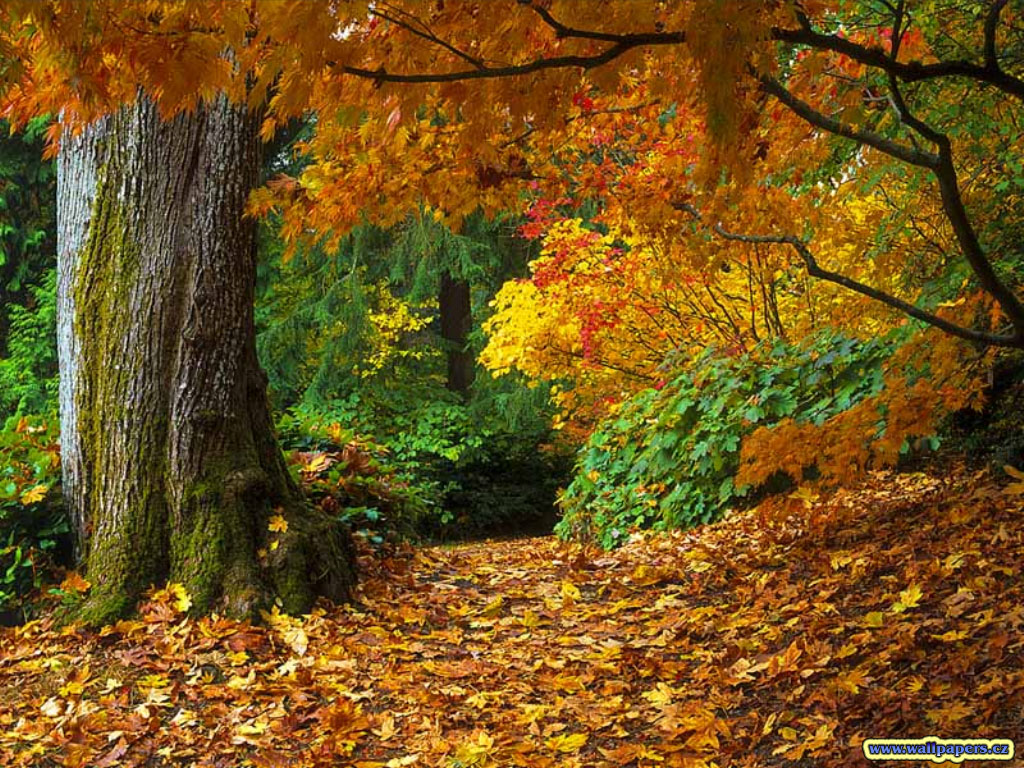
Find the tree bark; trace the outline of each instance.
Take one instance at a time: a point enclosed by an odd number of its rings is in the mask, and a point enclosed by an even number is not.
[[[447,269],[441,271],[439,298],[441,333],[446,343],[448,368],[447,389],[462,394],[467,393],[473,381],[475,372],[475,362],[472,352],[468,347],[468,336],[472,328],[472,315],[470,285],[466,280],[454,278]]]
[[[306,611],[317,594],[345,600],[354,581],[353,551],[346,530],[306,504],[289,474],[274,436],[263,373],[256,358],[253,313],[255,274],[255,223],[243,215],[247,196],[259,179],[259,145],[256,117],[222,99],[165,123],[150,100],[140,100],[63,141],[58,161],[58,336],[64,493],[78,539],[78,552],[92,586],[80,616],[97,623],[131,611],[144,589],[170,581],[184,584],[198,613],[215,609],[242,618],[277,600],[290,613]],[[268,520],[277,513],[289,522],[286,533],[268,531]]]

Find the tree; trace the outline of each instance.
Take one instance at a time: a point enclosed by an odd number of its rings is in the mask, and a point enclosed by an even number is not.
[[[447,386],[451,391],[463,394],[467,393],[474,378],[475,361],[472,351],[468,347],[468,338],[473,325],[470,285],[468,281],[453,275],[450,271],[444,269],[439,278],[440,284],[438,299],[442,338],[447,344]]]
[[[198,611],[214,608],[244,616],[279,599],[288,611],[306,610],[316,594],[344,600],[353,584],[352,552],[340,527],[304,506],[273,435],[264,377],[256,360],[253,315],[255,268],[255,222],[243,217],[244,205],[259,173],[259,144],[255,116],[221,98],[165,122],[149,98],[141,98],[62,141],[59,159],[59,338],[64,489],[92,590],[82,616],[99,621],[126,612],[149,585],[170,580],[184,585]]]
[[[325,202],[359,179],[371,194],[399,198],[410,185],[395,186],[381,168],[400,167],[425,176],[414,192],[452,210],[451,196],[431,180],[439,169],[477,178],[490,200],[521,186],[525,177],[535,186],[560,185],[569,173],[551,158],[590,127],[595,142],[607,115],[642,108],[634,94],[668,112],[701,111],[705,133],[688,136],[700,149],[696,163],[664,164],[671,142],[642,160],[650,183],[630,200],[635,228],[678,245],[694,223],[723,242],[782,246],[810,276],[839,285],[964,340],[999,347],[1024,348],[1024,308],[1012,282],[1014,242],[987,238],[982,226],[993,210],[1016,204],[1013,199],[983,201],[968,168],[985,166],[985,176],[1005,193],[1024,184],[1013,155],[1020,142],[1013,113],[1024,94],[1019,11],[1003,0],[968,7],[961,3],[723,2],[709,12],[700,3],[610,5],[598,20],[584,3],[510,3],[498,29],[471,3],[427,7],[400,3],[373,6],[365,36],[340,52],[323,74],[325,86],[313,101],[334,97],[341,82],[363,79],[371,116],[360,124],[324,126],[314,143],[318,161],[309,167],[298,188],[281,197],[303,221],[329,229],[338,207]],[[995,329],[918,306],[915,298],[868,284],[828,267],[806,224],[813,206],[825,226],[830,195],[811,188],[812,180],[827,189],[863,175],[865,163],[885,174],[914,180],[913,196],[899,202],[934,198],[951,238],[936,261],[967,268],[970,288],[986,293],[998,315]],[[777,211],[756,203],[758,196],[776,190],[796,191],[800,206],[783,204]],[[362,146],[362,155],[341,154],[353,141]],[[518,52],[511,62],[496,53],[503,46]],[[590,188],[612,199],[611,187]],[[730,172],[727,184],[718,184],[723,167]],[[591,179],[575,174],[574,181],[585,186]],[[415,109],[414,104],[430,104],[434,112]]]
[[[602,217],[634,245],[648,247],[709,277],[721,268],[727,248],[781,255],[812,277],[979,347],[1024,348],[1024,308],[1019,295],[1021,260],[1017,242],[1024,185],[1018,110],[1024,94],[1020,9],[1004,0],[975,4],[938,0],[916,3],[807,0],[605,4],[598,18],[591,3],[567,0],[490,3],[352,2],[148,3],[11,0],[0,9],[0,44],[9,60],[0,71],[5,109],[17,119],[59,110],[72,131],[149,95],[164,118],[197,120],[220,98],[267,109],[258,133],[267,139],[305,111],[318,112],[315,134],[305,145],[312,159],[297,178],[277,180],[250,196],[250,212],[280,211],[285,238],[337,241],[366,218],[387,227],[421,204],[440,212],[454,230],[471,212],[511,209],[525,196],[553,200],[564,195],[603,199]],[[832,214],[852,185],[886,200],[893,215],[859,239],[860,258],[835,263],[822,235],[844,223]],[[153,322],[141,318],[113,333],[100,362],[117,362],[117,339],[134,339]],[[232,442],[222,422],[205,433],[214,446]],[[84,324],[107,335],[112,321],[94,314]],[[234,294],[222,272],[215,292],[226,299]],[[111,304],[92,295],[69,308]],[[192,375],[203,375],[210,360],[197,355]],[[957,359],[955,347],[943,346],[946,365]],[[76,405],[66,385],[63,409]],[[191,154],[172,158],[189,170]],[[71,343],[64,365],[76,360]]]

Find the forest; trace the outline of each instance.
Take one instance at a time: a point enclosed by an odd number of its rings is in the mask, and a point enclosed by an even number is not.
[[[1024,713],[1024,5],[1014,0],[4,0],[0,5],[0,765],[11,766],[714,768],[865,765],[884,760],[1020,764]]]

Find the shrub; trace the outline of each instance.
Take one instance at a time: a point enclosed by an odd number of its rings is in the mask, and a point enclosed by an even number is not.
[[[289,447],[302,449],[323,448],[324,424],[372,448],[379,464],[387,467],[391,486],[398,484],[404,495],[416,500],[403,508],[401,528],[429,537],[458,538],[496,532],[536,531],[553,524],[555,493],[568,476],[568,463],[551,447],[550,410],[544,389],[517,388],[507,382],[496,382],[491,390],[467,403],[441,387],[409,384],[388,392],[375,391],[357,392],[324,405],[294,408],[279,421],[283,440]]]
[[[288,448],[288,461],[307,497],[326,511],[351,525],[374,543],[381,544],[388,535],[407,537],[414,531],[418,522],[437,502],[435,489],[428,485],[411,483],[410,476],[394,459],[388,447],[359,436],[336,423],[326,424],[319,420],[290,413],[280,418],[279,427],[283,444]]]
[[[56,438],[56,428],[50,423],[37,418],[25,418],[9,421],[8,427],[0,432],[0,611],[8,612],[16,608],[31,589],[38,587],[54,559],[55,552],[69,553],[70,528],[59,499],[59,451]]]
[[[564,514],[556,529],[560,535],[595,540],[606,547],[616,546],[631,528],[675,529],[710,522],[728,509],[749,502],[754,489],[735,485],[741,440],[758,426],[771,425],[787,417],[818,424],[883,388],[883,363],[895,345],[891,340],[859,341],[829,332],[799,347],[778,341],[735,356],[710,349],[659,388],[641,390],[598,427],[578,455],[574,478],[560,499]]]
[[[10,325],[6,353],[0,352],[0,423],[6,416],[49,412],[56,409],[58,380],[57,375],[56,330],[56,270],[50,269],[43,274],[38,284],[27,286],[28,300],[25,305],[10,304],[5,308]]]

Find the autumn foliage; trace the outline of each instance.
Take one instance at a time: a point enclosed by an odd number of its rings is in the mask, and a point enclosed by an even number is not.
[[[145,98],[169,121],[226,99],[245,106],[279,161],[236,212],[267,227],[278,294],[259,320],[281,332],[262,336],[260,352],[290,388],[285,426],[310,425],[291,464],[297,509],[361,529],[363,580],[352,603],[290,617],[267,601],[260,626],[199,613],[181,584],[154,585],[136,615],[99,629],[74,623],[94,575],[68,569],[60,586],[40,596],[46,617],[0,633],[0,762],[6,765],[400,766],[679,767],[852,764],[865,737],[946,735],[1023,738],[1021,471],[1016,460],[970,463],[933,450],[1019,381],[1024,340],[1024,68],[1024,16],[1019,2],[739,0],[667,2],[564,0],[357,0],[7,0],[0,7],[0,116],[18,130],[55,114],[47,135],[49,156],[89,125]],[[561,537],[418,549],[368,529],[384,520],[423,516],[470,474],[468,461],[529,430],[531,463],[508,463],[520,483],[545,484],[528,469],[569,447],[577,465],[561,496]],[[0,524],[44,505],[59,459],[48,433],[18,424],[0,487]],[[449,354],[462,361],[460,383],[424,407],[415,375]],[[29,525],[0,550],[20,591],[40,586],[25,550],[44,540]],[[258,562],[271,561],[302,513],[260,518]],[[409,249],[442,288],[426,299],[403,277]],[[517,244],[473,261],[483,230]],[[458,283],[461,317],[441,317],[439,294]],[[491,493],[486,503],[507,511],[523,495]],[[1020,453],[1016,436],[989,452]],[[425,349],[435,324],[447,346]],[[380,444],[351,432],[370,424]]]
[[[987,476],[953,468],[942,478],[925,474],[878,474],[863,487],[824,497],[807,488],[716,525],[673,536],[638,536],[612,555],[541,539],[393,553],[382,561],[368,560],[358,604],[294,619],[272,612],[262,628],[215,618],[185,619],[189,596],[173,587],[153,593],[138,617],[96,632],[39,621],[0,634],[0,755],[5,765],[130,766],[160,762],[211,766],[248,760],[256,766],[638,766],[791,765],[801,760],[838,768],[858,759],[863,738],[951,733],[1020,738],[1022,601],[1019,487],[1000,488]],[[86,584],[65,583],[68,600]]]

